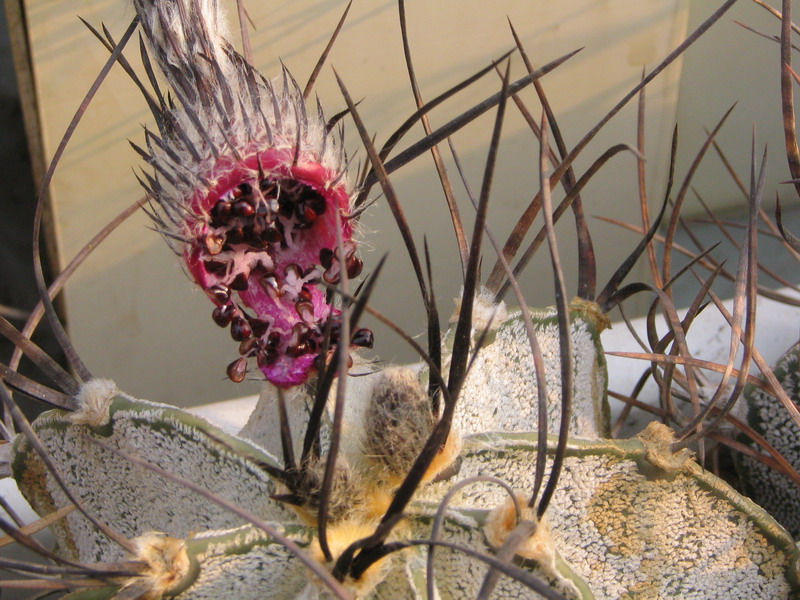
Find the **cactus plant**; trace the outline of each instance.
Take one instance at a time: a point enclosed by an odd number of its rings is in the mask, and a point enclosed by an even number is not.
[[[509,264],[516,250],[509,241],[484,288],[477,281],[484,230],[498,142],[509,97],[532,82],[545,100],[539,79],[566,59],[559,59],[511,84],[506,70],[501,91],[480,106],[498,108],[465,271],[464,288],[448,333],[439,332],[437,307],[387,173],[394,166],[376,151],[343,82],[342,93],[372,166],[358,187],[347,184],[344,158],[323,117],[307,115],[303,95],[285,69],[281,85],[264,79],[225,40],[218,3],[204,0],[134,1],[139,21],[178,105],[150,99],[161,135],[145,132],[147,149],[136,149],[154,169],[142,184],[156,205],[150,216],[184,261],[191,276],[215,304],[213,318],[239,342],[241,357],[227,367],[231,380],[242,380],[253,358],[267,386],[246,429],[234,436],[181,409],[133,398],[76,363],[76,376],[69,375],[4,322],[2,331],[48,372],[63,390],[53,391],[3,368],[5,384],[57,406],[30,425],[1,385],[3,403],[21,431],[13,442],[12,473],[26,497],[42,516],[75,504],[77,509],[53,524],[56,552],[43,548],[18,528],[0,520],[8,534],[56,563],[47,570],[22,562],[4,565],[22,572],[62,575],[50,587],[70,590],[70,598],[471,598],[800,598],[800,552],[790,534],[770,514],[694,461],[690,445],[711,435],[742,389],[746,369],[740,369],[727,407],[716,403],[732,373],[732,360],[711,402],[687,414],[673,407],[673,380],[698,399],[691,368],[682,376],[668,363],[672,357],[693,365],[684,335],[708,290],[706,285],[683,320],[670,303],[668,268],[661,287],[621,283],[651,241],[664,211],[601,293],[596,293],[593,255],[578,196],[584,183],[569,166],[591,135],[567,155],[551,114],[540,126],[540,200],[556,283],[556,306],[542,310],[527,308]],[[380,265],[355,296],[348,280],[360,274],[351,212],[379,182],[408,243],[428,317],[428,351],[420,348],[423,367],[368,368],[353,348],[372,345],[372,334],[357,324],[369,307],[371,289],[380,283]],[[663,414],[679,431],[653,421],[635,439],[612,439],[604,352],[600,339],[611,308],[641,290],[655,290],[671,329],[662,339],[651,326],[652,361],[666,399]],[[552,221],[574,203],[580,251],[579,297],[568,303]],[[755,226],[751,221],[737,280],[748,303],[755,293]],[[744,337],[750,361],[753,321],[732,318],[732,338]],[[763,180],[753,157],[750,216],[758,211]],[[550,185],[564,176],[567,199],[555,210]],[[678,49],[685,49],[732,4],[729,0]],[[444,134],[433,131],[415,148],[416,156],[435,146]],[[625,97],[629,99],[678,55],[677,51]],[[551,175],[550,134],[563,160]],[[501,298],[511,286],[520,306],[509,310]],[[465,114],[450,129],[465,125],[476,114]]]
[[[737,469],[742,479],[744,491],[768,511],[797,539],[800,535],[800,509],[796,501],[796,483],[784,473],[770,468],[752,456],[737,454]],[[798,438],[799,426],[786,415],[775,395],[751,385],[745,390],[744,397],[746,402],[748,422],[753,429],[775,447],[795,469],[800,465]],[[799,346],[795,343],[772,369],[789,398],[798,398],[797,385],[798,357]]]
[[[590,598],[644,597],[675,594],[681,597],[787,598],[796,585],[799,554],[791,537],[765,511],[698,466],[687,450],[672,452],[672,432],[665,426],[654,423],[635,440],[570,439],[559,484],[549,508],[537,526],[548,531],[530,549],[517,551],[525,567],[551,584],[565,597]],[[78,491],[86,508],[116,524],[123,535],[137,539],[153,530],[184,541],[187,566],[163,593],[185,598],[207,598],[226,590],[237,590],[238,597],[292,597],[306,589],[308,576],[298,559],[263,531],[182,485],[142,466],[140,460],[235,503],[245,513],[274,524],[274,530],[313,552],[316,528],[305,523],[306,510],[295,514],[273,499],[276,485],[267,475],[280,469],[278,460],[258,446],[230,436],[184,411],[128,398],[112,388],[113,397],[107,397],[101,424],[76,424],[75,414],[56,410],[39,418],[34,428],[58,470],[65,474],[64,485]],[[518,491],[532,488],[537,452],[537,433],[489,431],[468,432],[460,438],[458,457],[448,460],[458,466],[420,488],[390,542],[400,546],[428,538],[443,499],[458,480],[468,483],[451,499],[440,539],[489,555],[500,548],[516,525],[512,497],[496,483],[479,477],[490,474]],[[374,452],[352,457],[361,444],[354,444],[341,458],[358,467],[335,493],[345,495],[342,509],[331,512],[330,541],[332,552],[371,532],[391,493],[391,470]],[[410,549],[379,566],[379,574],[366,574],[351,584],[355,593],[380,597],[424,597],[424,551]],[[57,531],[58,546],[66,556],[88,563],[121,561],[124,552],[77,513],[71,513]],[[27,496],[41,513],[48,513],[68,502],[24,437],[18,440],[14,472]],[[440,596],[474,598],[485,575],[485,568],[456,551],[445,548],[437,550],[433,567]],[[367,446],[373,424],[367,416],[386,388],[376,381],[373,393],[350,396],[358,422],[345,422],[343,429]],[[530,597],[522,584],[502,579],[497,590],[498,597]],[[491,419],[494,405],[476,400],[465,408]],[[557,436],[548,436],[548,459],[557,452]],[[517,362],[497,360],[492,366],[502,371]],[[393,390],[402,389],[395,375],[389,375]]]

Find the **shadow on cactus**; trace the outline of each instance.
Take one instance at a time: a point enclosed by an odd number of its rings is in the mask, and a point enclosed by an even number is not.
[[[99,82],[117,61],[143,90],[159,133],[144,130],[145,147],[133,146],[152,169],[141,178],[156,226],[214,305],[212,319],[229,329],[241,355],[226,370],[238,382],[255,369],[267,382],[249,423],[236,437],[180,409],[129,397],[108,380],[94,377],[59,330],[74,376],[26,339],[44,311],[56,318],[40,275],[44,303],[21,333],[2,320],[2,333],[42,369],[54,388],[17,374],[18,355],[2,371],[6,445],[13,477],[42,520],[32,528],[0,519],[9,540],[42,556],[42,563],[0,558],[0,565],[26,578],[2,581],[3,587],[69,591],[69,598],[579,598],[786,598],[798,596],[800,559],[793,537],[770,514],[703,467],[706,440],[731,444],[759,466],[798,485],[795,456],[740,422],[743,444],[719,429],[745,387],[750,360],[760,365],[753,341],[757,287],[757,226],[766,161],[753,152],[747,231],[737,272],[735,308],[730,318],[731,354],[727,365],[708,364],[692,358],[685,336],[702,307],[721,268],[714,266],[684,315],[673,305],[670,287],[679,276],[711,263],[704,249],[675,274],[670,263],[681,209],[695,169],[723,122],[711,133],[673,198],[672,172],[660,213],[651,223],[642,197],[642,239],[598,294],[592,241],[583,211],[581,191],[611,157],[628,150],[643,168],[642,147],[613,146],[579,176],[571,165],[603,126],[638,95],[643,147],[644,88],[734,4],[728,0],[569,151],[544,91],[544,76],[570,59],[571,53],[535,70],[512,26],[512,35],[529,75],[511,82],[507,55],[426,104],[415,81],[402,0],[398,5],[410,82],[419,109],[377,149],[343,81],[338,79],[346,110],[330,119],[305,104],[327,50],[303,91],[286,69],[276,81],[265,78],[229,44],[216,2],[135,0],[136,19],[120,41],[92,29],[112,54]],[[430,150],[443,185],[462,261],[464,285],[449,332],[441,330],[427,247],[421,255],[388,175]],[[663,398],[655,420],[632,439],[613,439],[610,419],[605,355],[600,339],[612,309],[641,292],[653,295],[642,354]],[[383,262],[358,285],[357,224],[375,185],[379,185],[405,241],[428,319],[426,349],[369,303]],[[540,189],[503,247],[487,226],[493,174],[510,99],[539,141]],[[480,190],[472,194],[450,135],[490,109],[496,113]],[[418,351],[422,365],[377,367],[359,357],[357,347],[372,346],[373,335],[358,323],[367,311]],[[557,294],[554,308],[529,309],[516,281],[533,254],[546,240]],[[431,128],[427,113],[496,69],[503,79],[498,92],[438,129]],[[570,302],[554,224],[570,208],[575,218],[579,251],[578,296]],[[445,140],[476,213],[471,233],[465,230],[440,153]],[[348,178],[342,128],[352,120],[369,163],[355,183]],[[122,49],[138,25],[144,35],[142,80],[128,63]],[[29,424],[7,389],[35,398],[55,407]],[[651,263],[653,283],[622,283],[645,252]],[[499,257],[485,284],[479,278],[486,239]],[[421,121],[427,135],[395,154],[396,145]],[[543,115],[534,119],[520,93],[532,85]],[[50,526],[57,548],[44,548],[30,532]],[[519,258],[520,247],[539,212],[545,223]],[[659,270],[653,245],[665,220],[663,265]],[[49,292],[55,295],[89,250],[77,257]],[[764,365],[766,393],[780,394],[771,371]],[[94,248],[133,208],[91,241]],[[170,88],[161,92],[150,57]],[[657,313],[663,313],[669,332],[658,334]],[[519,308],[505,306],[509,290]],[[564,197],[553,205],[558,185]]]

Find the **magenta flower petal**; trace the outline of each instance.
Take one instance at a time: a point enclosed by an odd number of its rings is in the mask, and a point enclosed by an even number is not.
[[[354,255],[353,229],[346,215],[350,205],[350,198],[343,184],[329,185],[339,175],[313,161],[292,165],[293,155],[285,150],[268,149],[234,164],[222,162],[218,173],[212,169],[210,176],[218,182],[209,192],[190,201],[191,242],[184,248],[184,256],[190,273],[217,306],[214,315],[218,324],[229,326],[243,356],[253,358],[268,380],[281,387],[298,385],[307,379],[314,366],[328,319],[339,315],[325,300],[325,292],[319,284],[323,279],[332,284],[338,280],[339,265],[336,230],[338,221],[346,252],[345,262],[354,276],[360,269],[360,262]]]

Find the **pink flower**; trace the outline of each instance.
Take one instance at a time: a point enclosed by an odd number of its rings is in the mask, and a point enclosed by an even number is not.
[[[135,1],[150,48],[180,104],[173,108],[160,101],[160,110],[155,110],[161,136],[146,131],[147,150],[138,149],[155,171],[145,185],[157,208],[151,216],[173,248],[183,256],[191,276],[216,305],[211,316],[218,325],[230,328],[232,338],[239,343],[239,357],[226,369],[231,380],[242,381],[253,362],[269,381],[282,388],[303,384],[316,369],[327,325],[331,320],[332,343],[337,343],[339,311],[332,306],[322,282],[337,284],[343,267],[351,278],[359,275],[362,269],[350,219],[351,195],[344,170],[346,162],[339,140],[329,132],[322,111],[310,116],[298,87],[286,70],[280,91],[251,67],[225,42],[216,3],[202,0]],[[362,329],[355,337],[361,345],[371,345],[371,333]],[[337,249],[337,226],[340,230],[344,251]]]

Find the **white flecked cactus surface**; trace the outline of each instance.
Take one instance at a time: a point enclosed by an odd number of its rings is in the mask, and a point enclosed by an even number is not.
[[[737,468],[742,479],[745,492],[765,508],[796,538],[800,537],[800,506],[796,483],[788,477],[744,454],[737,457]],[[745,390],[743,399],[746,403],[748,423],[784,456],[786,460],[796,469],[800,468],[800,429],[782,407],[775,397],[761,389],[752,386]],[[800,343],[791,347],[778,361],[772,370],[791,399],[796,401],[800,396]]]
[[[515,563],[546,582],[563,597],[603,599],[665,597],[709,599],[725,598],[758,599],[789,598],[798,591],[798,552],[790,535],[767,513],[696,464],[687,450],[672,454],[669,428],[654,423],[638,439],[624,440],[573,437],[568,444],[564,468],[553,499],[540,525],[550,532],[528,559],[521,550]],[[155,530],[183,540],[191,565],[167,593],[198,600],[235,592],[238,598],[324,597],[326,593],[297,558],[276,541],[212,503],[125,460],[87,439],[93,437],[189,479],[253,512],[315,555],[316,530],[303,510],[298,513],[269,497],[277,488],[264,471],[265,465],[278,466],[278,459],[250,441],[225,434],[203,420],[176,409],[119,395],[111,401],[108,425],[71,424],[68,415],[57,410],[42,416],[34,426],[75,493],[98,515],[132,538]],[[391,540],[430,539],[433,520],[445,495],[456,482],[478,475],[493,475],[521,493],[532,488],[537,437],[534,429],[503,431],[494,416],[511,398],[500,390],[488,402],[484,395],[466,390],[461,408],[487,424],[483,430],[459,434],[459,451],[437,480],[422,485]],[[361,395],[352,388],[345,432],[354,442],[345,446],[342,456],[354,468],[352,510],[331,524],[330,537],[345,544],[371,531],[392,489],[363,448],[366,406],[374,400],[370,386],[360,382]],[[491,543],[496,532],[487,530],[488,515],[508,501],[507,491],[492,482],[476,481],[464,486],[450,501],[440,538],[491,556],[498,551]],[[400,550],[350,584],[352,592],[364,598],[425,598],[425,545]],[[440,598],[475,598],[487,571],[486,565],[455,550],[436,548],[434,566],[436,591]],[[43,513],[61,507],[66,501],[22,438],[17,442],[14,468],[21,487],[34,506]],[[58,535],[60,552],[85,561],[110,561],[122,559],[120,550],[89,527],[83,517],[73,512]],[[520,378],[517,356],[523,349],[493,353],[492,344],[525,346],[528,338],[497,335],[487,349],[482,368]],[[524,584],[502,575],[493,596],[499,598],[537,598]],[[542,347],[552,343],[552,314],[546,311],[535,317]],[[589,320],[575,327],[586,330],[586,357],[598,351]],[[513,311],[497,332],[514,331],[516,317]],[[605,388],[598,385],[594,402],[603,404]],[[550,435],[548,457],[558,441]],[[279,435],[266,425],[265,437]],[[535,405],[535,395],[527,394],[527,403]],[[591,365],[602,374],[602,364]]]

